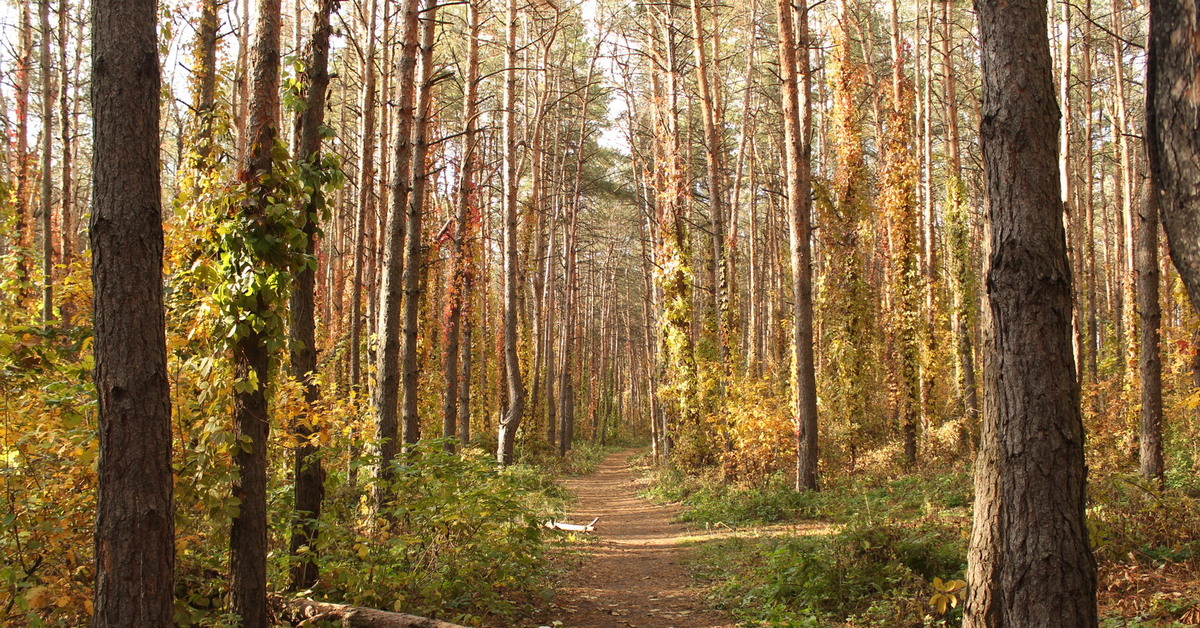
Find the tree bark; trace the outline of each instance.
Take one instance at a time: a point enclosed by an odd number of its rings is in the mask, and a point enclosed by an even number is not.
[[[466,292],[467,255],[469,250],[466,244],[468,234],[471,209],[477,198],[474,181],[478,147],[477,132],[479,65],[479,45],[480,19],[478,7],[473,2],[467,5],[468,32],[466,68],[463,103],[464,111],[463,143],[455,208],[455,221],[447,323],[444,373],[445,377],[445,393],[443,405],[443,437],[459,436],[463,445],[469,436],[469,409],[460,417],[460,371],[468,371],[466,360],[460,360],[460,355],[469,356],[469,343],[464,350],[460,350]],[[466,420],[466,429],[461,429],[460,420]]]
[[[507,0],[504,94],[504,109],[502,114],[503,150],[503,203],[504,207],[503,248],[504,257],[503,270],[503,320],[504,358],[507,375],[507,411],[500,421],[497,458],[500,463],[506,465],[512,462],[516,433],[524,413],[525,397],[518,352],[518,266],[519,262],[517,197],[518,189],[516,121],[517,57],[517,0]]]
[[[318,525],[324,493],[324,472],[319,455],[319,432],[307,414],[296,419],[293,434],[298,444],[294,451],[294,519],[289,548],[295,561],[292,571],[292,587],[296,590],[311,588],[318,579],[317,553]],[[317,200],[322,193],[317,183],[304,206],[297,209],[304,214],[303,231],[306,237],[305,255],[313,260],[295,273],[290,301],[290,361],[292,377],[303,384],[305,401],[310,411],[321,395],[316,379],[318,365],[315,334],[314,297],[315,283],[315,245],[317,226],[323,207]],[[305,57],[304,109],[296,119],[297,158],[318,168],[322,159],[321,144],[327,93],[330,80],[328,68],[331,29],[330,17],[338,0],[321,0],[314,18],[312,34]]]
[[[269,418],[266,392],[269,382],[268,334],[263,330],[252,330],[236,341],[233,353],[235,381],[247,383],[234,392],[234,418],[235,436],[239,442],[233,457],[237,473],[232,495],[240,501],[237,516],[233,518],[230,536],[230,611],[239,615],[245,628],[265,628],[269,621],[266,597],[267,503],[267,441],[269,434]],[[252,83],[247,132],[246,160],[242,178],[251,182],[248,196],[259,201],[245,204],[240,210],[257,216],[265,205],[265,199],[274,192],[267,180],[273,168],[273,153],[277,134],[275,118],[279,102],[280,56],[280,0],[258,0],[257,11],[258,19],[251,63]],[[245,312],[246,317],[268,318],[267,306],[260,294]]]
[[[92,4],[93,204],[91,221],[95,370],[99,425],[98,501],[95,534],[94,625],[99,628],[136,626],[165,627],[174,626],[174,528],[170,409],[162,283],[163,239],[159,158],[159,102],[160,78],[157,35],[157,3],[153,0],[95,0]]]
[[[418,42],[418,0],[404,0],[400,9],[403,20],[400,42],[402,49],[398,66],[399,84],[397,90],[398,110],[391,187],[391,202],[384,245],[382,279],[379,291],[379,312],[376,332],[379,339],[376,369],[376,386],[372,401],[376,424],[376,445],[378,452],[377,478],[385,483],[392,477],[391,464],[397,454],[400,432],[398,422],[400,375],[399,371],[402,286],[406,215],[411,184],[412,162],[412,147],[411,137],[414,119],[415,80]],[[386,497],[386,489],[380,482],[373,487],[375,507],[381,507]]]
[[[406,257],[403,279],[404,294],[403,339],[401,349],[403,408],[402,441],[407,444],[416,443],[420,438],[420,421],[418,411],[418,375],[417,352],[421,279],[424,265],[421,245],[426,197],[426,186],[429,175],[425,164],[428,151],[427,131],[430,115],[433,82],[433,46],[436,23],[437,4],[432,0],[427,0],[422,10],[427,13],[421,22],[421,59],[416,82],[419,88],[413,124],[411,177],[412,183],[408,200],[406,232]]]
[[[1183,0],[1151,0],[1150,7],[1146,116],[1146,136],[1151,174],[1173,261],[1185,285],[1193,307],[1200,312],[1200,165],[1200,145],[1195,141],[1200,132],[1200,101],[1194,97],[1200,87],[1200,62],[1194,42],[1194,34],[1200,21],[1200,7]]]
[[[817,430],[817,408],[813,338],[812,278],[811,257],[811,126],[808,15],[805,3],[795,7],[785,0],[776,0],[779,23],[779,60],[781,69],[788,207],[794,307],[792,322],[792,374],[797,450],[795,486],[797,490],[816,490],[818,485],[817,470],[818,453]]]
[[[1072,349],[1071,283],[1056,165],[1058,124],[1048,40],[1046,3],[1035,0],[977,0],[982,46],[984,101],[981,133],[990,202],[989,215],[992,234],[987,281],[992,327],[987,368],[987,409],[977,480],[976,516],[969,571],[972,578],[964,625],[969,626],[1097,626],[1096,570],[1088,539],[1085,515],[1084,437]]]
[[[39,212],[42,250],[42,283],[41,318],[44,325],[53,320],[53,277],[54,243],[52,224],[53,210],[52,142],[53,136],[53,103],[56,97],[56,89],[52,73],[52,62],[50,54],[51,31],[49,18],[50,10],[50,0],[39,0],[39,19],[40,39],[39,50],[42,90],[41,97],[41,186]]]
[[[366,278],[364,267],[366,260],[368,222],[376,211],[375,181],[376,87],[376,76],[375,63],[377,46],[375,33],[379,0],[370,0],[369,16],[365,25],[367,39],[366,50],[362,62],[363,81],[361,99],[362,124],[359,141],[359,195],[354,237],[352,244],[354,252],[354,271],[351,289],[350,344],[348,355],[351,391],[358,393],[362,385],[362,300],[363,284]]]
[[[79,77],[78,66],[73,75],[68,62],[68,27],[70,23],[70,4],[68,0],[60,0],[58,10],[59,61],[60,83],[59,97],[60,119],[60,141],[62,150],[61,165],[62,174],[60,208],[60,259],[63,266],[69,267],[73,260],[75,225],[73,202],[74,187],[72,122],[73,114],[69,85],[71,76]],[[65,311],[61,317],[66,320],[70,318]]]
[[[1162,365],[1159,342],[1160,336],[1161,310],[1159,300],[1158,232],[1159,228],[1157,202],[1153,194],[1144,194],[1134,224],[1135,240],[1134,252],[1138,307],[1141,320],[1139,351],[1139,366],[1141,381],[1140,441],[1140,471],[1143,478],[1162,480],[1164,469],[1162,423]]]
[[[29,0],[21,0],[19,12],[18,44],[15,66],[15,113],[17,119],[15,157],[16,184],[14,209],[17,216],[17,233],[13,243],[20,249],[17,256],[17,275],[21,280],[29,279],[28,256],[32,247],[34,229],[30,205],[29,178],[30,174],[28,136],[29,94],[31,86],[31,70],[33,50],[32,25]],[[22,289],[22,298],[28,297],[27,289]]]

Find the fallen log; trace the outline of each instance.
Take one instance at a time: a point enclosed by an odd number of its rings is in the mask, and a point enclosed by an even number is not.
[[[338,625],[350,628],[466,628],[457,624],[407,614],[339,604],[319,602],[305,599],[281,600],[281,615],[284,619],[297,626]]]
[[[548,528],[566,531],[581,532],[591,532],[595,531],[595,525],[599,518],[599,516],[587,524],[575,524],[553,521],[547,521],[545,525]]]

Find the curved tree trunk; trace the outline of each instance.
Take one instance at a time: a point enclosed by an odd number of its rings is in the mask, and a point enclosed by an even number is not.
[[[1200,132],[1200,99],[1194,97],[1200,87],[1200,55],[1195,47],[1194,35],[1200,23],[1200,6],[1184,0],[1151,0],[1150,5],[1150,22],[1146,108],[1146,137],[1151,173],[1173,261],[1183,280],[1194,309],[1200,310],[1200,144],[1195,141]]]

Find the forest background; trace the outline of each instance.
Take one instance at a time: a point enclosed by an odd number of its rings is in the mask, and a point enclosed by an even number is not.
[[[958,604],[961,593],[933,588],[963,576],[971,500],[969,474],[981,433],[987,192],[979,133],[983,87],[976,13],[955,0],[817,2],[780,30],[777,7],[756,2],[465,3],[285,0],[275,24],[282,63],[275,86],[260,94],[254,55],[268,1],[160,2],[158,20],[166,321],[177,559],[175,620],[184,625],[221,625],[245,614],[229,555],[250,502],[261,501],[260,588],[311,590],[327,598],[475,622],[526,612],[546,590],[539,520],[562,503],[543,470],[569,466],[571,449],[648,440],[664,496],[693,500],[693,516],[721,521],[863,516],[850,502],[874,489],[892,495],[919,486],[927,500],[829,542],[853,543],[885,529],[883,546],[931,537],[957,549],[935,565],[905,567],[904,590]],[[1049,32],[1061,121],[1059,179],[1072,287],[1073,348],[1087,438],[1090,528],[1109,614],[1131,620],[1196,622],[1198,540],[1200,327],[1149,207],[1148,167],[1143,142],[1148,8],[1141,2],[1088,0],[1051,5]],[[88,226],[92,197],[89,4],[75,0],[7,1],[0,15],[0,221],[0,396],[0,471],[5,484],[0,524],[0,615],[6,623],[73,625],[91,615],[97,440]],[[807,609],[801,593],[775,589],[771,602],[813,613],[888,617],[892,606]],[[913,608],[914,622],[952,622],[956,611],[934,602]],[[253,403],[267,410],[269,429],[243,420]],[[811,195],[794,188],[799,161],[808,163]],[[237,493],[251,467],[263,475],[261,486]],[[792,112],[810,135],[795,147]],[[785,35],[800,58],[780,63]],[[758,551],[800,556],[804,548],[761,547]],[[795,497],[819,485],[829,497]]]

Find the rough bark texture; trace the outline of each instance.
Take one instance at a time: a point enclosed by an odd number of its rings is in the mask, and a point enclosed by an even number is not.
[[[170,392],[167,381],[167,340],[162,297],[162,219],[161,186],[158,177],[158,88],[157,2],[153,0],[97,0],[92,3],[92,107],[95,113],[95,155],[91,165],[94,191],[91,220],[92,274],[96,363],[96,391],[100,405],[100,488],[96,517],[96,569],[95,626],[121,628],[129,626],[168,627],[174,624],[174,590],[175,536],[170,457]]]
[[[1057,171],[1058,120],[1047,35],[1045,3],[1034,0],[977,0],[982,48],[984,95],[981,130],[990,204],[991,249],[987,277],[992,333],[986,365],[988,399],[977,496],[966,626],[1097,626],[1096,573],[1085,523],[1084,438],[1072,350],[1071,287]]]
[[[433,45],[437,6],[427,1],[422,8],[424,14],[421,24],[421,59],[416,82],[419,88],[413,124],[412,183],[407,209],[406,238],[406,261],[403,276],[404,297],[403,322],[403,336],[401,350],[403,405],[402,440],[407,444],[416,443],[420,438],[420,421],[418,411],[418,366],[417,361],[420,294],[420,287],[423,270],[422,250],[423,222],[426,198],[426,186],[429,175],[426,168],[426,156],[428,152],[427,130],[429,125],[433,80]]]
[[[244,388],[234,392],[234,435],[246,445],[236,449],[233,458],[238,474],[233,487],[233,496],[240,501],[238,514],[232,521],[230,537],[230,610],[240,616],[244,628],[265,628],[268,624],[266,589],[267,516],[266,509],[267,440],[269,435],[269,417],[266,393],[269,377],[269,357],[266,332],[252,331],[237,341],[233,351],[235,380],[257,382],[251,389]],[[272,153],[276,139],[276,116],[279,100],[280,52],[280,0],[258,0],[257,11],[258,19],[252,55],[252,88],[247,132],[249,138],[243,180],[258,181],[273,168]],[[273,191],[261,184],[254,184],[249,193],[252,199],[264,199]],[[248,314],[261,315],[267,306],[260,297]],[[245,212],[260,212],[265,203],[248,203],[240,209]]]
[[[29,130],[28,115],[33,43],[31,14],[29,0],[21,0],[20,7],[17,54],[15,60],[15,112],[17,120],[15,155],[15,174],[16,178],[15,207],[18,223],[14,244],[24,249],[17,257],[17,275],[22,279],[28,279],[28,256],[32,247],[34,230],[29,197],[30,156],[28,152],[28,136]]]
[[[1151,0],[1146,109],[1146,135],[1151,175],[1173,261],[1183,280],[1194,308],[1200,310],[1200,144],[1195,140],[1200,134],[1200,48],[1195,35],[1200,27],[1200,6],[1185,0]]]
[[[297,589],[310,588],[317,582],[318,568],[314,561],[317,551],[318,525],[324,493],[324,473],[318,454],[317,431],[305,416],[300,416],[293,429],[293,434],[299,444],[294,451],[294,522],[290,542],[291,553],[298,558],[292,570],[292,588]],[[296,120],[297,158],[314,163],[320,162],[321,131],[324,121],[326,98],[330,77],[328,70],[329,42],[332,31],[330,17],[338,0],[321,0],[315,15],[311,39],[306,54],[304,94],[305,108]],[[292,377],[303,383],[305,402],[311,405],[318,401],[320,393],[316,380],[317,366],[314,307],[315,270],[306,264],[294,276],[293,292],[290,296],[290,364]],[[297,209],[307,216],[303,229],[306,237],[305,254],[314,257],[317,226],[321,210],[315,199],[319,191],[315,190],[308,203]]]
[[[1149,479],[1161,479],[1163,474],[1162,405],[1162,363],[1159,343],[1160,339],[1161,308],[1159,301],[1158,232],[1159,228],[1157,203],[1153,194],[1145,194],[1139,206],[1134,226],[1135,234],[1134,259],[1135,263],[1137,304],[1141,320],[1140,330],[1139,365],[1141,382],[1140,469],[1142,477]]]
[[[131,626],[165,627],[173,625],[174,544],[170,411],[162,285],[163,240],[159,164],[159,98],[160,80],[157,39],[157,3],[153,0],[95,0],[92,4],[92,105],[94,113],[93,206],[90,233],[93,254],[95,379],[99,406],[99,485],[95,540],[96,573],[94,626],[120,628]]]
[[[56,88],[51,70],[50,43],[51,37],[49,0],[39,0],[40,45],[39,50],[42,89],[41,98],[41,188],[38,214],[40,225],[42,252],[42,293],[41,308],[42,322],[47,323],[53,319],[53,276],[54,242],[52,224],[53,201],[52,197],[53,185],[52,154],[53,104],[56,97],[55,92]]]
[[[376,444],[379,458],[377,475],[380,480],[391,478],[390,466],[398,451],[399,431],[398,427],[400,331],[403,267],[403,248],[407,205],[411,182],[412,150],[411,138],[417,54],[418,0],[404,0],[400,9],[403,22],[401,37],[402,52],[398,65],[400,78],[397,93],[398,106],[393,167],[391,201],[383,252],[383,268],[379,294],[379,312],[377,330],[379,346],[376,357],[376,384],[372,401],[376,424]],[[375,506],[381,506],[385,497],[384,488],[377,484],[374,489]]]
[[[817,408],[813,338],[812,276],[810,238],[811,186],[811,130],[808,98],[811,78],[809,73],[807,11],[803,4],[793,13],[793,6],[784,0],[779,0],[776,5],[779,16],[779,56],[781,69],[785,144],[794,308],[792,323],[793,349],[792,382],[794,389],[796,436],[798,448],[796,472],[796,489],[817,489]]]
[[[194,149],[203,168],[207,168],[212,154],[213,119],[216,99],[216,77],[218,30],[220,25],[218,0],[203,0],[197,30],[195,43],[193,76],[196,101],[195,107],[198,123]]]

